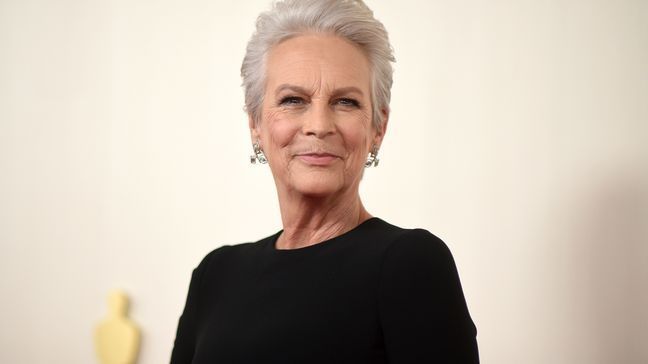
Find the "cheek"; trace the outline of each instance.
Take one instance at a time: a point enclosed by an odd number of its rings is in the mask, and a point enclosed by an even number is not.
[[[262,138],[265,147],[274,149],[281,148],[291,143],[292,140],[297,130],[295,124],[286,119],[281,117],[282,114],[270,112],[263,116],[262,125]]]
[[[282,148],[288,145],[292,142],[295,132],[294,128],[289,123],[283,122],[275,123],[271,126],[270,125],[271,130],[268,134],[273,148]]]
[[[364,159],[366,158],[366,154],[370,147],[369,143],[371,136],[366,129],[362,128],[350,128],[344,131],[346,145],[347,151],[352,160],[354,165],[360,163],[364,163]]]

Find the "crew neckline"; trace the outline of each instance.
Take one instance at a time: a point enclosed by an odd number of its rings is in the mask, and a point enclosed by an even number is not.
[[[299,248],[289,249],[276,249],[276,243],[283,230],[283,229],[274,234],[268,239],[267,248],[276,254],[295,254],[319,250],[332,245],[337,242],[353,235],[360,231],[365,227],[374,222],[380,221],[381,219],[374,216],[362,222],[347,232],[315,244]]]

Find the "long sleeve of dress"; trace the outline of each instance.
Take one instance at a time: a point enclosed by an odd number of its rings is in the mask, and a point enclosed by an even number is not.
[[[479,364],[476,338],[476,329],[468,312],[454,260],[447,246],[439,239],[425,230],[416,229],[410,231],[391,244],[386,253],[382,264],[379,294],[379,311],[387,355],[389,362],[394,364],[409,363]]]
[[[185,306],[183,312],[180,317],[177,329],[176,336],[170,362],[172,364],[190,364],[193,360],[196,337],[197,325],[196,318],[198,314],[198,305],[200,298],[200,289],[203,273],[208,255],[194,270],[192,274]]]

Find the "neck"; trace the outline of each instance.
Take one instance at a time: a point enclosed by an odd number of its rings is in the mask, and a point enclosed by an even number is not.
[[[365,209],[359,197],[358,191],[353,191],[347,195],[319,197],[300,196],[279,196],[280,205],[283,227],[283,231],[276,243],[276,249],[296,249],[316,244],[333,238],[351,230],[372,216]]]

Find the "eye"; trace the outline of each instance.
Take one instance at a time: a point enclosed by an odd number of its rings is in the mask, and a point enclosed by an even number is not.
[[[294,105],[299,105],[303,104],[304,100],[300,97],[294,96],[289,96],[281,99],[279,103],[281,105],[289,106]]]
[[[349,98],[341,98],[337,100],[336,101],[336,102],[338,105],[350,107],[354,107],[356,108],[360,106],[360,104],[357,100]]]

